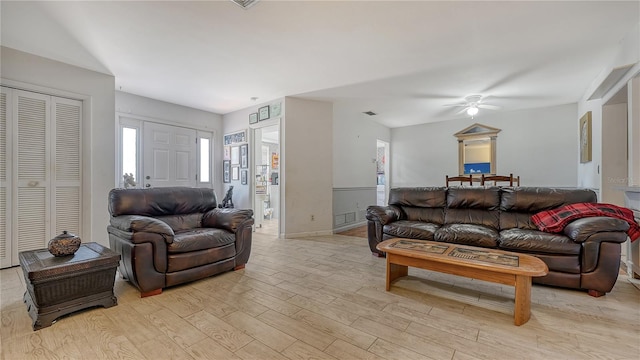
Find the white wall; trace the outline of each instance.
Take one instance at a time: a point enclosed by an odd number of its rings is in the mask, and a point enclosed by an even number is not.
[[[332,234],[333,149],[331,145],[333,133],[333,107],[331,103],[299,99],[287,97],[285,101],[285,111],[281,149],[281,183],[284,196],[283,232],[286,237]],[[312,214],[315,220],[310,220]]]
[[[579,119],[590,110],[592,114],[592,161],[585,163],[580,163],[580,153],[578,153],[576,159],[578,175],[578,185],[581,187],[590,188],[599,191],[601,185],[600,172],[600,167],[602,159],[602,99],[587,101],[578,104],[578,112],[575,121],[579,125]]]
[[[115,80],[113,76],[84,69],[1,46],[0,72],[3,84],[13,86],[17,84],[24,89],[48,92],[53,89],[53,95],[63,96],[66,92],[80,95],[83,100],[84,117],[83,130],[83,185],[86,195],[83,200],[83,212],[88,215],[88,219],[83,219],[84,226],[82,240],[88,242],[92,241],[108,246],[108,239],[106,229],[109,219],[107,198],[109,190],[113,188],[115,175],[115,141],[114,130],[115,108]]]
[[[580,186],[589,187],[596,189],[600,189],[601,179],[602,175],[598,170],[602,160],[602,104],[605,102],[629,82],[630,78],[640,71],[640,23],[638,23],[635,28],[630,31],[620,43],[616,51],[611,56],[611,60],[609,64],[604,64],[602,72],[597,76],[586,90],[582,98],[578,103],[578,116],[576,121],[584,114],[588,111],[592,111],[592,157],[593,161],[583,164],[579,164],[579,153],[577,158],[578,166],[578,182]],[[623,79],[612,86],[611,90],[600,99],[591,100],[587,100],[614,68],[627,65],[629,64],[635,64]],[[633,150],[633,143],[629,142],[629,151]],[[631,172],[635,170],[630,166]],[[629,178],[633,178],[632,173]],[[638,99],[634,102],[640,102]]]
[[[519,175],[521,179],[521,186],[538,186],[573,187],[577,185],[578,128],[576,103],[552,107],[499,113],[484,110],[474,119],[456,120],[391,129],[392,146],[391,159],[392,187],[411,186],[445,186],[445,175],[458,175],[458,144],[454,134],[476,122],[485,125],[501,129],[497,139],[497,173]]]
[[[333,186],[337,188],[360,187],[375,187],[377,183],[376,178],[376,171],[377,139],[390,142],[392,130],[372,120],[376,117],[371,117],[362,113],[353,113],[338,103],[334,105],[333,136]]]
[[[222,184],[222,160],[223,156],[222,139],[222,116],[218,114],[161,101],[124,92],[120,91],[115,91],[115,105],[118,117],[124,117],[131,116],[138,119],[153,121],[192,128],[199,130],[208,131],[213,133],[213,187],[216,193],[218,201],[222,201],[225,194]]]
[[[136,95],[120,91],[115,91],[115,95],[116,111],[120,114],[129,114],[157,120],[181,126],[189,127],[201,130],[216,132],[215,136],[219,136],[218,142],[221,143],[222,119],[221,115],[201,110]]]
[[[340,231],[355,227],[365,222],[365,211],[368,206],[376,204],[376,198],[377,172],[375,160],[377,156],[377,140],[390,142],[391,130],[385,126],[375,122],[375,118],[359,112],[355,112],[339,103],[334,103],[333,116],[333,199],[334,231]]]

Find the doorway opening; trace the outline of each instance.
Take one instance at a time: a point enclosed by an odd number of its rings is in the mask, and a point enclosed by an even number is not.
[[[625,86],[602,106],[602,129],[601,133],[602,137],[601,182],[601,201],[621,206],[625,206],[624,199],[624,193],[618,189],[621,186],[627,186],[629,173],[628,162],[628,112],[627,87]]]
[[[278,236],[281,210],[280,205],[280,133],[279,124],[254,129],[253,144],[253,153],[255,171],[253,184],[254,204],[255,232],[274,236]]]
[[[637,157],[638,129],[636,125],[640,123],[638,114],[637,93],[640,88],[640,77],[638,74],[606,101],[602,106],[602,145],[600,201],[626,207],[631,207],[625,200],[625,187],[637,185],[638,164]],[[628,240],[622,244],[621,253],[621,263],[631,278],[639,277],[640,249],[638,243],[632,243]]]
[[[389,176],[390,172],[389,159],[389,143],[381,140],[377,140],[376,167],[377,176],[376,183],[376,191],[377,197],[376,204],[379,206],[387,205],[389,189]]]

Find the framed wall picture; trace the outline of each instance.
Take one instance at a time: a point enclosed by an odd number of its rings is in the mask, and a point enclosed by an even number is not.
[[[229,146],[224,146],[224,156],[223,160],[230,160],[231,158],[231,147]]]
[[[270,113],[269,106],[266,106],[259,108],[258,115],[259,113],[259,121],[261,121],[266,120],[270,118]]]
[[[244,169],[248,168],[248,144],[244,144],[240,146],[240,167]]]
[[[279,101],[278,103],[272,104],[270,110],[270,116],[275,118],[280,116],[281,114],[281,104]]]
[[[238,146],[234,146],[232,147],[231,148],[231,165],[239,165],[240,163],[240,151]]]
[[[258,122],[258,113],[251,113],[249,116],[249,124],[254,124]]]
[[[231,167],[230,160],[224,160],[223,163],[223,182],[226,183],[230,183],[231,181],[231,173],[230,175]]]
[[[241,170],[241,184],[243,185],[247,185],[248,181],[248,170]]]
[[[224,135],[223,138],[223,145],[226,146],[234,144],[245,143],[247,142],[247,130],[245,129],[246,130],[241,130],[234,133]]]
[[[590,110],[586,114],[581,117],[580,122],[580,163],[586,163],[592,161],[592,114]]]
[[[231,179],[235,181],[239,180],[239,167],[237,166],[233,166],[232,168],[232,172]]]

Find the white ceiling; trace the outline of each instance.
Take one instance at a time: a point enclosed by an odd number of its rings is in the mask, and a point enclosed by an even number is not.
[[[463,117],[442,104],[462,101],[469,94],[489,95],[487,103],[501,106],[503,111],[556,105],[577,102],[590,84],[612,60],[623,37],[640,22],[640,1],[501,2],[481,1],[261,1],[247,11],[226,0],[215,1],[17,2],[2,0],[1,5],[1,45],[116,76],[116,89],[139,95],[222,114],[256,105],[250,97],[258,97],[257,104],[285,96],[296,96],[336,102],[355,113],[371,110],[379,115],[368,118],[390,127],[396,127]]]

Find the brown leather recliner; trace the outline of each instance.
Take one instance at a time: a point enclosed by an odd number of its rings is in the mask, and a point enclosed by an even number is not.
[[[218,208],[214,190],[205,188],[170,187],[166,188],[136,189],[112,189],[109,194],[109,210],[111,217],[108,228],[110,247],[121,255],[119,271],[123,277],[139,289],[142,297],[159,294],[163,288],[200,279],[227,271],[242,269],[249,259],[252,239],[253,211],[249,209],[234,209]]]

